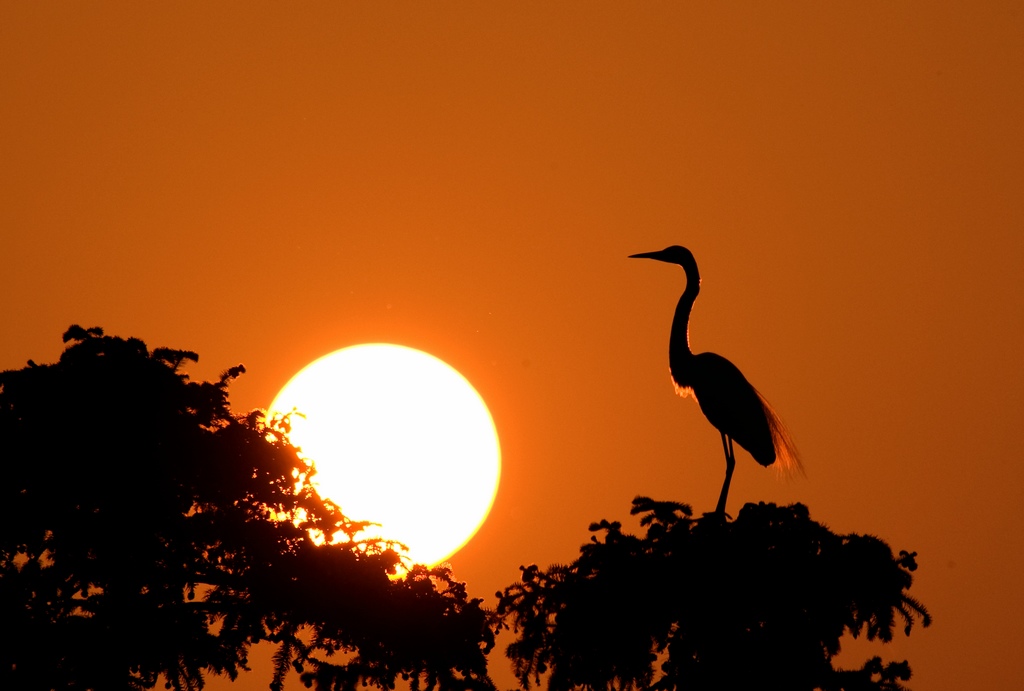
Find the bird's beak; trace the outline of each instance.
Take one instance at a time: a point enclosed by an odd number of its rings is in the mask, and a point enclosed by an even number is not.
[[[661,253],[662,255],[662,251],[656,251],[652,252],[648,252],[629,255],[629,258],[648,258],[658,260],[662,260]]]

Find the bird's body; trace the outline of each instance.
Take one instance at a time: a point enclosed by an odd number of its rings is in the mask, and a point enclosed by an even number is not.
[[[647,258],[682,265],[688,282],[676,308],[670,339],[669,358],[671,376],[677,391],[683,395],[692,394],[708,421],[721,433],[727,462],[726,478],[716,511],[724,514],[728,491],[735,462],[732,445],[733,440],[749,452],[760,465],[768,467],[778,462],[784,469],[799,468],[800,464],[795,447],[779,417],[735,365],[725,358],[714,353],[694,354],[690,348],[688,331],[690,314],[700,288],[700,277],[696,262],[689,250],[679,246],[672,246],[660,251],[631,255],[635,258]]]
[[[692,372],[682,378],[691,382],[688,386],[708,421],[717,429],[747,450],[761,466],[771,466],[776,460],[777,454],[771,432],[771,426],[761,397],[736,366],[725,358],[714,353],[706,352],[692,356]],[[683,389],[675,374],[673,369],[673,378],[678,388]]]

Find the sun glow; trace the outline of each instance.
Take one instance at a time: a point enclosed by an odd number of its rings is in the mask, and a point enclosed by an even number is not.
[[[451,556],[473,536],[488,514],[497,490],[500,472],[500,451],[495,425],[481,397],[463,376],[440,360],[422,351],[389,344],[366,344],[338,350],[307,365],[284,386],[268,409],[268,416],[292,412],[290,439],[316,467],[315,483],[322,495],[334,501],[351,520],[379,522],[357,538],[381,537],[406,543],[411,561],[433,565]]]

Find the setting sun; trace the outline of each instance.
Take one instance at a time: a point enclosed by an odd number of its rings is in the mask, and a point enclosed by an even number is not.
[[[495,427],[483,400],[464,377],[441,360],[418,350],[390,344],[366,344],[338,350],[307,365],[286,384],[269,408],[268,416],[294,411],[290,439],[317,468],[315,481],[322,495],[337,503],[349,519],[379,522],[362,537],[377,536],[406,543],[411,561],[433,565],[448,558],[471,538],[486,517],[495,496],[500,473],[500,451]]]

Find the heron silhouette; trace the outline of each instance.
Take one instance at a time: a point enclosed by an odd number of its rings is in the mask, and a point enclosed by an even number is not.
[[[677,391],[681,396],[693,395],[707,419],[721,434],[726,461],[726,474],[716,511],[725,516],[727,497],[735,464],[733,441],[748,451],[760,465],[767,467],[777,463],[783,470],[802,469],[796,448],[782,421],[764,398],[748,381],[736,366],[726,358],[711,352],[695,354],[690,350],[688,329],[691,311],[700,289],[700,278],[697,263],[689,249],[675,245],[659,251],[634,254],[629,258],[646,258],[680,265],[685,272],[686,286],[676,308],[670,335],[669,352],[670,374]]]

